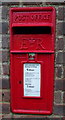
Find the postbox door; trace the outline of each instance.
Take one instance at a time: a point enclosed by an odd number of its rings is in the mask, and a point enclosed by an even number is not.
[[[54,71],[52,68],[53,68],[53,62],[54,56],[50,54],[35,54],[35,59],[33,60],[29,60],[28,56],[30,55],[28,54],[13,54],[12,56],[11,54],[12,63],[11,68],[12,66],[11,81],[12,86],[11,90],[12,88],[11,97],[12,95],[11,104],[12,110],[13,112],[30,113],[39,114],[43,114],[47,113],[50,114],[52,110],[51,105],[52,107],[53,95],[50,94],[53,92],[53,78],[52,80]]]

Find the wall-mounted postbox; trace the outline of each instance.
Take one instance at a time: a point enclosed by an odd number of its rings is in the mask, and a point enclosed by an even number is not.
[[[52,113],[53,99],[53,88],[54,70],[54,48],[55,30],[55,8],[51,7],[32,7],[30,8],[11,8],[10,15],[10,64],[10,75],[11,93],[11,107],[12,111],[16,113],[41,114],[50,114]]]

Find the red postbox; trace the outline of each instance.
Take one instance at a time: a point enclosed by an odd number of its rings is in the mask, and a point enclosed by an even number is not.
[[[54,49],[55,31],[55,8],[51,7],[33,7],[28,8],[11,8],[10,13],[10,75],[11,93],[11,106],[12,112],[18,113],[39,114],[50,114],[52,113],[53,99],[53,90],[54,72]]]

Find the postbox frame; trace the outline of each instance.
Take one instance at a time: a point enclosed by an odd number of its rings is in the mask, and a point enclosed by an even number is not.
[[[13,96],[13,92],[15,88],[12,87],[13,81],[12,77],[13,79],[12,71],[13,67],[12,67],[13,65],[12,64],[14,59],[13,58],[14,55],[19,54],[24,54],[22,53],[26,54],[31,53],[39,54],[37,53],[42,54],[42,53],[45,54],[50,54],[51,56],[52,61],[52,65],[51,66],[55,65],[54,64],[54,47],[55,33],[55,8],[51,7],[33,7],[35,8],[31,7],[27,8],[23,7],[25,8],[11,8],[10,11],[10,81],[11,93],[10,91],[11,99],[11,105],[10,103],[12,111],[12,112],[17,113],[33,114],[50,114],[52,113],[52,109],[53,103],[52,105],[53,101],[53,84],[54,80],[51,81],[51,86],[52,90],[51,92],[52,94],[50,95],[51,99],[50,103],[51,103],[49,107],[49,111],[48,109],[46,110],[37,111],[39,110],[28,110],[16,109],[14,108],[14,104],[13,99],[14,101]],[[12,31],[13,27],[21,27],[19,26],[23,27],[21,26],[25,27],[29,27],[33,26],[33,25],[32,23],[28,24],[18,23],[12,23],[12,18],[13,12],[22,12],[20,11],[25,12],[29,12],[30,10],[30,12],[34,11],[38,12],[36,11],[52,11],[53,14],[52,15],[53,21],[52,19],[53,23],[45,23],[47,24],[43,23],[38,24],[34,23],[34,27],[35,26],[50,26],[51,28],[51,30],[53,35],[52,48],[51,50],[43,50],[39,51],[35,50],[36,51],[30,51],[30,50],[26,52],[25,50],[21,51],[23,50],[13,50],[12,47],[13,41],[12,43],[13,37],[13,33]],[[38,60],[34,61],[33,60],[29,61],[25,61],[27,60],[21,62],[22,64],[27,63],[39,63],[42,65],[40,66],[44,66],[43,65],[42,61],[36,61]],[[54,75],[54,67],[51,68],[53,73]],[[40,68],[42,69],[42,67]],[[27,98],[26,96],[25,98]],[[34,96],[33,98],[35,98]],[[23,74],[22,75],[23,77]],[[37,100],[37,97],[36,98]]]

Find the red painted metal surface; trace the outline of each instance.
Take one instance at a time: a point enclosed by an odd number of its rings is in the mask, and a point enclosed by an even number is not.
[[[54,50],[55,32],[55,8],[51,7],[36,7],[32,8],[11,8],[10,13],[10,81],[11,93],[11,108],[12,112],[18,113],[35,114],[50,114],[52,113],[53,105],[53,91],[54,73]],[[26,78],[25,79],[25,74],[26,74],[24,70],[25,68],[23,67],[27,64],[28,66],[31,65],[31,64],[40,66],[40,74],[39,71],[38,71],[40,78],[38,78],[40,82],[40,89],[39,87],[40,92],[38,93],[41,95],[30,95],[26,96],[25,93],[25,87],[24,82]],[[32,90],[32,88],[30,89],[26,89],[28,90]],[[36,86],[35,84],[34,87]],[[33,87],[32,85],[31,87]]]

